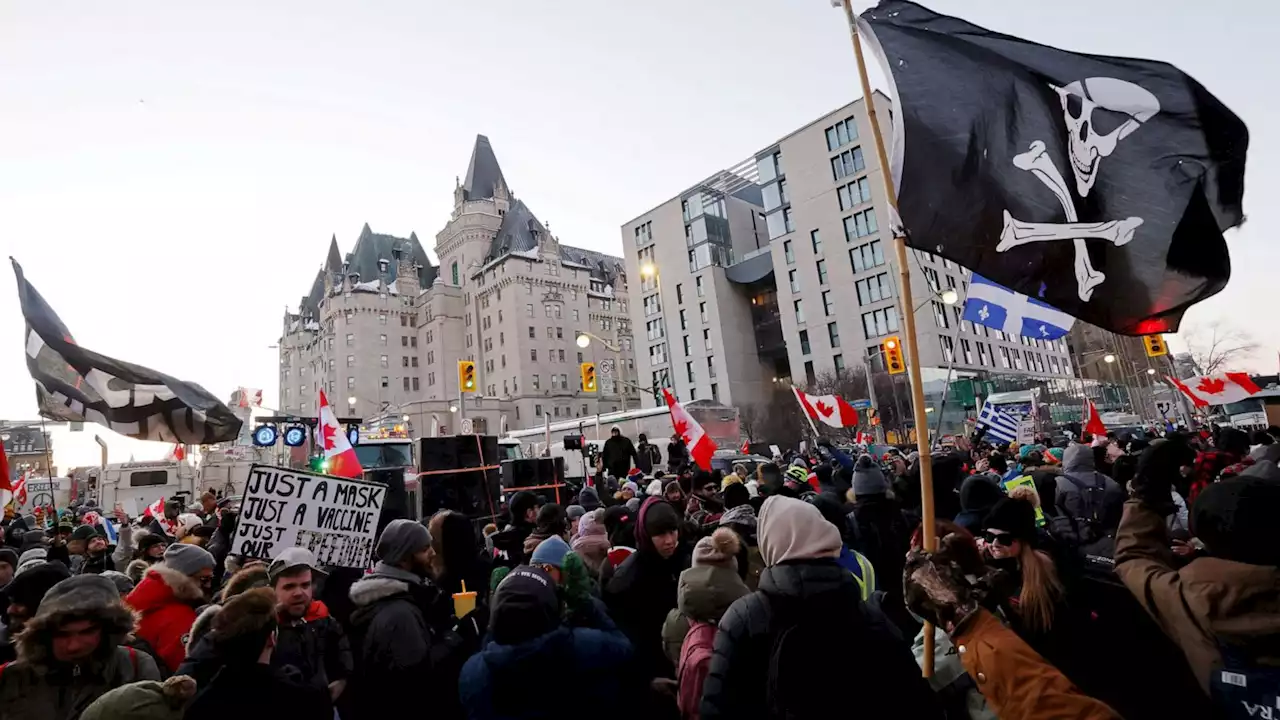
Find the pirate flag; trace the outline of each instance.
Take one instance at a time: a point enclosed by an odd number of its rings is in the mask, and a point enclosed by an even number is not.
[[[36,383],[37,399],[42,416],[72,422],[93,421],[124,435],[140,439],[188,444],[207,444],[235,440],[243,423],[222,403],[197,384],[185,382],[147,368],[101,355],[76,345],[69,331],[35,288],[25,279],[21,266],[12,260],[23,315],[26,323],[26,352],[28,369]]]
[[[895,103],[890,160],[898,190],[900,220],[910,246],[942,255],[994,281],[1110,331],[1133,335],[1175,331],[1186,308],[1222,290],[1230,276],[1230,261],[1222,231],[1243,223],[1242,198],[1248,132],[1243,122],[1196,81],[1173,66],[1153,61],[1071,53],[991,31],[902,0],[887,0],[863,14],[857,28],[869,50],[883,65]]]

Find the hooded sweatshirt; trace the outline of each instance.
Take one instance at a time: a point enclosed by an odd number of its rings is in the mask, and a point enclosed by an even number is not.
[[[1113,538],[1123,512],[1125,493],[1116,482],[1109,477],[1096,471],[1092,448],[1082,444],[1073,444],[1064,452],[1063,475],[1057,478],[1054,503],[1059,513],[1074,521],[1080,538],[1082,550],[1086,553],[1111,557],[1113,553]]]

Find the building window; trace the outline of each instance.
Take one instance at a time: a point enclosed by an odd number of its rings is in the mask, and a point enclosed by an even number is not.
[[[847,176],[853,175],[865,169],[865,163],[862,147],[855,147],[849,150],[844,151],[832,157],[830,161],[834,180],[838,181]]]
[[[355,386],[355,377],[347,377],[347,388],[352,390]]]
[[[413,356],[412,358],[411,356],[411,366],[415,368],[419,366],[418,362],[418,358],[417,356]]]
[[[976,343],[977,347],[978,359],[978,364],[983,365],[991,364],[988,361],[986,348],[984,343],[980,341]]]
[[[837,354],[833,356],[833,363],[834,367],[837,372],[843,371],[845,368],[845,363],[842,354]]]
[[[685,357],[691,355],[691,347],[688,334],[687,335],[682,336],[682,345]]]
[[[857,238],[869,236],[878,232],[878,223],[876,219],[874,207],[855,213],[843,219],[843,223],[847,241],[852,241]]]
[[[347,355],[347,367],[354,367],[355,363],[355,359],[354,355]]]
[[[381,346],[387,346],[388,342],[387,335],[381,334],[379,337]]]
[[[846,211],[863,204],[871,202],[871,181],[865,177],[838,188],[837,192],[840,210]]]
[[[646,222],[637,226],[634,231],[636,246],[643,246],[648,244],[653,241],[652,230],[652,222]]]
[[[660,320],[654,320],[646,322],[647,339],[652,340],[657,340],[664,337],[664,323]],[[682,317],[684,312],[685,311],[680,310]]]
[[[815,255],[821,254],[821,239],[819,230],[811,230],[810,236],[812,248]]]
[[[381,355],[379,360],[380,364],[380,367],[385,368],[389,367],[389,360],[387,355]]]
[[[971,342],[967,339],[961,339],[961,347],[963,354],[965,364],[974,364]]]
[[[1005,369],[1011,368],[1010,358],[1008,348],[1001,346],[999,348],[1001,364]]]
[[[796,300],[793,302],[796,320],[797,324],[802,324],[805,322],[803,308],[803,300]]]
[[[949,329],[949,319],[944,305],[935,299],[932,303],[936,323],[939,328],[945,329]]]
[[[687,379],[690,384],[696,383],[696,377],[694,369],[694,365],[691,361],[686,363],[686,367]]]
[[[406,377],[402,378],[403,382],[403,391],[408,392],[410,389],[410,378],[406,376]]]
[[[379,314],[379,324],[385,326],[387,323],[387,314]]]
[[[885,264],[881,241],[875,240],[868,243],[851,248],[849,253],[852,270],[856,273]]]
[[[350,333],[346,333],[346,347],[354,347],[354,334]]]
[[[659,298],[657,294],[647,296],[643,299],[644,315],[649,316],[661,312],[661,308]]]
[[[806,382],[810,385],[816,384],[816,376],[813,361],[805,361],[804,367]]]
[[[833,349],[840,347],[840,338],[837,323],[833,322],[827,325],[828,330],[830,345]]]
[[[679,310],[679,316],[680,330],[684,331],[688,329],[687,315],[686,310]]]
[[[704,350],[712,350],[712,343],[709,330],[703,330]]]
[[[853,116],[846,119],[826,128],[825,132],[829,151],[834,151],[843,146],[858,139],[858,134],[856,120]]]
[[[787,264],[793,264],[795,261],[794,250],[793,252],[792,242],[788,240],[783,242],[784,257]]]
[[[802,355],[807,355],[811,353],[811,347],[807,330],[801,330],[799,333],[800,347]]]
[[[757,167],[759,176],[758,181],[761,185],[772,181],[784,173],[781,164],[781,154],[779,150],[757,159]]]
[[[532,362],[537,362],[537,348],[530,348],[530,358]]]
[[[536,391],[540,389],[540,376],[537,374],[533,374],[531,382],[532,386],[532,389]]]
[[[526,304],[526,317],[534,317],[534,306],[531,304]]]
[[[541,417],[543,416],[542,407],[540,404],[535,404],[535,416]]]
[[[665,364],[667,361],[665,353],[665,344],[658,344],[656,345],[650,346],[649,351],[651,365],[658,365]]]
[[[572,319],[575,321],[579,321],[580,318],[578,309],[572,309]]]
[[[889,307],[861,314],[864,327],[864,332],[867,338],[881,337],[899,330],[897,313],[895,307]]]
[[[389,378],[386,376],[382,376],[380,379],[380,387],[385,389],[389,387]]]
[[[832,316],[833,312],[833,306],[831,297],[832,291],[823,291],[821,295],[824,309],[824,315],[828,317]]]
[[[700,276],[695,279],[696,293],[697,297],[705,297],[705,291],[703,283],[703,277]]]
[[[942,355],[943,359],[949,362],[954,362],[955,358],[954,353],[954,345],[951,337],[944,335],[940,335],[939,338]]]
[[[874,276],[860,280],[855,282],[859,303],[863,305],[887,299],[892,297],[891,282],[887,273],[881,273]]]
[[[455,286],[460,286],[459,269],[457,261],[453,261],[451,265],[451,270],[452,284]]]
[[[794,294],[798,294],[800,290],[798,280],[798,271],[793,269],[788,271],[788,276],[790,291]]]
[[[828,281],[827,274],[827,269],[825,260],[817,260],[816,266],[820,285],[826,285]]]
[[[704,302],[699,304],[701,322],[705,323],[708,322],[707,303]]]

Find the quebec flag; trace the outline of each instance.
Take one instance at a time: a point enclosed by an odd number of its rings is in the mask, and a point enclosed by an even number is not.
[[[1010,334],[1046,340],[1054,340],[1067,335],[1075,322],[1075,318],[1041,301],[1015,292],[973,272],[971,278],[962,316],[965,320]]]

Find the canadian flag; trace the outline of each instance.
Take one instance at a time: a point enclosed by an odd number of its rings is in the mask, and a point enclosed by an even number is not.
[[[1090,399],[1085,398],[1085,424],[1082,430],[1097,437],[1101,437],[1106,435],[1107,429],[1101,420],[1096,408]]]
[[[1261,390],[1246,373],[1223,373],[1212,375],[1200,376],[1179,380],[1170,376],[1168,380],[1194,403],[1195,408],[1237,402],[1257,393]]]
[[[16,505],[23,506],[28,502],[27,483],[27,473],[22,473],[13,488]]]
[[[744,440],[740,450],[741,454],[750,454],[749,444],[749,440]]]
[[[15,495],[14,490],[10,476],[10,468],[8,460],[2,444],[0,444],[0,511],[14,500]]]
[[[142,517],[164,518],[163,513],[165,498],[163,496],[147,507],[142,514]]]
[[[872,433],[859,431],[857,434],[856,441],[858,444],[869,445],[874,443],[874,437]]]
[[[834,428],[853,427],[858,424],[858,415],[856,410],[842,398],[837,395],[814,396],[803,392],[797,388],[793,387],[797,400],[811,418]]]
[[[663,388],[663,394],[669,409],[674,432],[683,439],[693,461],[701,468],[708,471],[712,470],[711,459],[717,447],[715,443],[696,420],[679,404],[667,388]]]
[[[174,445],[174,447],[170,455],[173,460],[180,462],[184,460],[186,456],[185,446],[180,443]]]
[[[318,438],[328,465],[328,474],[339,477],[358,478],[362,476],[363,470],[347,436],[340,426],[323,390],[319,394],[319,413],[317,430]]]

